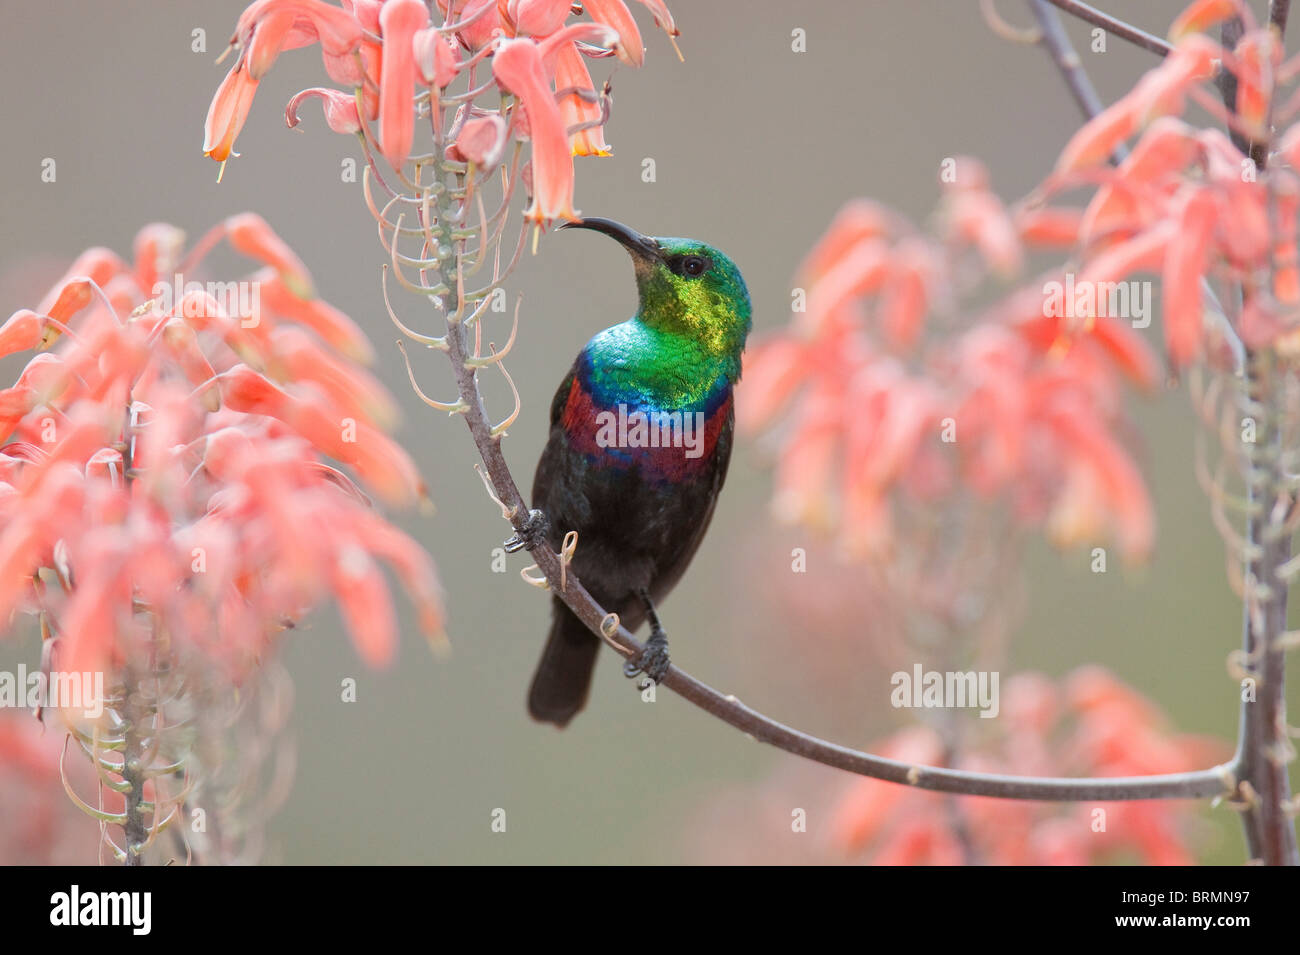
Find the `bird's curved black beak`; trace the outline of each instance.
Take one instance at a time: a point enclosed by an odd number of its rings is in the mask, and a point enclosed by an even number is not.
[[[641,234],[625,225],[610,219],[599,217],[587,217],[580,221],[565,222],[558,228],[577,228],[593,230],[608,235],[624,246],[635,259],[645,259],[662,260],[662,251],[658,243],[652,238]]]

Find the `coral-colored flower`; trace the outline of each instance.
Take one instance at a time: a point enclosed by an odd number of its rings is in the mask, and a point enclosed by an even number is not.
[[[532,178],[533,200],[525,213],[534,222],[549,222],[559,219],[576,220],[577,214],[573,207],[574,172],[569,140],[563,117],[554,96],[545,62],[548,53],[559,50],[562,45],[579,39],[609,42],[608,31],[593,24],[577,24],[555,34],[539,45],[527,39],[502,40],[493,58],[493,74],[504,88],[518,96],[527,113],[529,133],[532,146]]]
[[[1191,33],[1202,32],[1226,20],[1236,16],[1240,10],[1240,0],[1196,0],[1179,15],[1171,26],[1168,35],[1170,41],[1176,43]]]
[[[459,72],[460,58],[456,47],[438,29],[430,27],[417,32],[413,40],[413,50],[421,79],[427,85],[442,89],[448,86]]]
[[[516,36],[526,36],[545,37],[555,32],[561,28],[570,14],[572,5],[568,0],[508,0],[506,7],[506,16],[513,25]]]
[[[409,155],[414,135],[414,89],[417,76],[416,58],[413,44],[416,34],[428,24],[428,11],[422,0],[387,0],[380,13],[380,26],[385,42],[379,85],[379,137],[384,156],[393,167],[399,167]]]
[[[356,50],[362,37],[361,25],[352,13],[319,0],[255,0],[240,14],[231,43],[244,46],[246,50],[259,33],[270,24],[274,29],[273,42],[268,45],[278,53],[280,49],[301,46],[318,41],[326,52],[340,56]],[[286,16],[292,18],[287,28],[283,23]]]
[[[1085,124],[1069,141],[1058,160],[1056,172],[1062,174],[1105,162],[1116,147],[1159,116],[1181,113],[1187,91],[1214,75],[1214,64],[1223,57],[1223,49],[1201,34],[1192,34],[1183,40],[1162,64],[1148,73],[1131,92]]]
[[[583,58],[575,44],[567,43],[560,46],[556,55],[555,81],[562,119],[567,129],[571,131],[571,151],[574,156],[609,156],[611,152],[604,139],[603,128],[603,112]]]
[[[286,123],[291,128],[297,127],[300,121],[298,114],[301,102],[306,98],[315,97],[321,99],[326,121],[330,129],[336,132],[354,134],[360,132],[361,124],[357,110],[355,96],[345,94],[336,90],[321,88],[311,88],[300,92],[290,99],[286,107]]]
[[[471,162],[481,169],[491,169],[500,163],[507,140],[508,130],[506,123],[499,116],[490,115],[475,118],[466,122],[453,147],[453,157],[459,161]]]
[[[254,213],[244,213],[228,218],[223,225],[224,234],[231,247],[243,254],[273,267],[284,283],[302,297],[309,297],[312,293],[312,279],[306,267],[294,252],[271,228],[262,217]]]
[[[593,19],[612,28],[618,37],[615,49],[619,58],[630,65],[639,67],[643,65],[645,52],[640,33],[632,16],[623,0],[589,0],[585,5]],[[679,34],[672,17],[662,0],[640,0],[644,5],[652,11],[656,24],[672,37]]]
[[[237,62],[220,85],[211,104],[205,121],[203,154],[223,163],[232,154],[234,142],[246,122],[259,81],[253,78],[242,62]]]

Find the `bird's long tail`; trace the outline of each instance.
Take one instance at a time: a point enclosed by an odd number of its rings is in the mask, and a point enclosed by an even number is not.
[[[554,600],[552,626],[530,688],[528,703],[529,713],[535,720],[552,723],[562,728],[585,706],[600,645],[599,641],[560,600]]]

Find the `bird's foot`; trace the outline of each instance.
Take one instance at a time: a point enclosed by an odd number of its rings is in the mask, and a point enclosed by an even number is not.
[[[624,675],[630,679],[643,672],[650,680],[639,685],[639,689],[644,690],[652,683],[659,684],[666,674],[670,664],[667,636],[660,628],[651,633],[640,654],[624,663]]]
[[[521,550],[530,550],[544,540],[549,527],[549,522],[544,512],[538,509],[531,509],[522,526],[516,534],[505,541],[503,545],[504,549],[507,553],[515,553]]]

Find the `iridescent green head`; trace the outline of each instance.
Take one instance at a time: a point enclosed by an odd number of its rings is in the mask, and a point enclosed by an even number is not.
[[[741,353],[751,326],[751,304],[746,285],[736,265],[719,250],[694,239],[645,236],[613,220],[589,217],[580,222],[568,223],[568,227],[590,229],[611,236],[626,248],[633,260],[640,301],[637,319],[654,330],[689,340],[709,357],[724,365],[731,380],[739,379]]]

